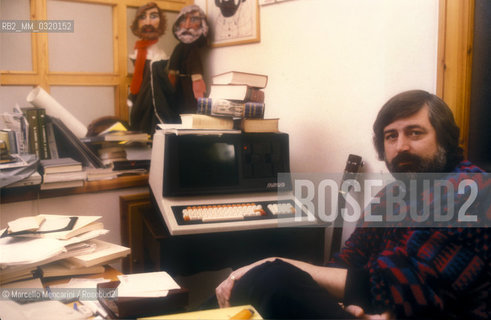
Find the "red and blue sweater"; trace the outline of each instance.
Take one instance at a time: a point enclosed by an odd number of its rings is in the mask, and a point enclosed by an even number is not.
[[[491,291],[490,250],[490,230],[486,227],[448,227],[444,228],[426,227],[396,227],[392,228],[374,227],[358,227],[348,239],[344,248],[330,263],[331,266],[346,267],[348,271],[344,303],[361,305],[367,313],[378,313],[390,310],[399,318],[491,319],[489,291]],[[479,196],[474,203],[481,218],[488,222],[491,217],[490,192],[491,179],[483,179],[484,174],[474,179],[479,187]],[[470,173],[481,173],[480,169],[465,160],[459,164],[454,172],[450,173],[449,180],[456,184]],[[378,205],[380,210],[385,204],[382,199]]]

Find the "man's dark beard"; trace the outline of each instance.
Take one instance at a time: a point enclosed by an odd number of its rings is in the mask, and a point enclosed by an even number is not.
[[[406,152],[399,154],[390,162],[386,161],[387,167],[394,177],[399,180],[407,180],[416,178],[418,173],[440,173],[444,171],[446,165],[447,159],[446,151],[441,147],[439,145],[437,152],[433,158],[425,158]]]

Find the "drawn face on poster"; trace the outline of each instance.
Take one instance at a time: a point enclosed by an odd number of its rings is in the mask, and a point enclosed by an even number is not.
[[[213,31],[211,35],[211,46],[224,46],[259,41],[259,25],[257,0],[207,0],[207,13]]]

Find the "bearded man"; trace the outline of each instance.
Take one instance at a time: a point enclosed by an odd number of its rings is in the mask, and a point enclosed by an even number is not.
[[[416,203],[409,202],[409,206],[390,207],[387,195],[394,185],[390,184],[379,193],[367,212],[390,215],[392,211],[407,212],[413,204],[418,216],[427,210],[432,218],[437,214],[437,206],[445,212],[473,203],[466,210],[476,215],[476,223],[441,226],[439,220],[429,224],[424,223],[410,225],[369,227],[359,224],[339,254],[325,267],[295,260],[282,258],[268,258],[233,271],[216,289],[217,302],[221,308],[233,305],[252,304],[264,318],[318,318],[322,319],[363,318],[487,319],[491,318],[489,293],[491,289],[489,216],[491,212],[491,184],[481,169],[467,161],[463,161],[462,150],[458,145],[459,129],[448,106],[436,96],[420,89],[401,93],[389,100],[381,109],[374,124],[374,141],[380,160],[384,160],[393,176],[407,181],[418,178],[414,173],[422,173],[427,179],[434,172],[444,174],[451,187],[463,182],[474,184],[479,190],[474,199],[472,191],[448,188],[439,198],[433,188],[415,195]],[[440,199],[453,199],[440,207]],[[426,200],[429,204],[420,206]]]
[[[132,32],[141,39],[135,43],[135,52],[129,57],[134,63],[135,68],[131,84],[128,104],[131,106],[130,119],[130,125],[132,130],[142,131],[152,134],[157,123],[180,123],[180,117],[175,109],[174,96],[174,89],[169,80],[166,70],[168,59],[167,54],[156,45],[160,37],[165,33],[166,25],[166,19],[162,10],[154,2],[150,2],[138,8],[134,21],[131,26]]]
[[[175,48],[171,56],[169,64],[169,80],[174,84],[176,91],[176,105],[180,114],[187,113],[196,113],[197,105],[197,99],[204,97],[206,89],[206,85],[203,79],[203,68],[200,57],[200,48],[206,44],[206,39],[208,32],[208,26],[205,14],[199,6],[195,5],[190,5],[181,10],[173,26],[173,31],[174,35],[180,42]]]

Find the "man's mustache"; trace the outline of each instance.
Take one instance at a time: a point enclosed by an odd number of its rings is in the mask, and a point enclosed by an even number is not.
[[[416,167],[420,165],[423,159],[420,157],[416,155],[412,154],[408,152],[398,154],[391,162],[391,165],[394,170],[398,172],[402,172],[409,171],[413,170]]]

